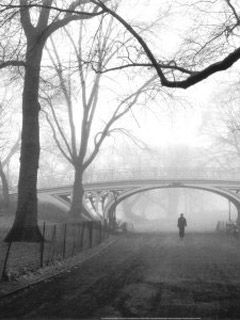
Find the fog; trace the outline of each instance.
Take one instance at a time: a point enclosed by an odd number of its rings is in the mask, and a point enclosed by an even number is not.
[[[84,179],[94,182],[105,180],[110,181],[116,177],[122,179],[136,179],[152,178],[156,168],[170,178],[187,178],[190,172],[209,173],[214,168],[224,170],[239,168],[239,123],[235,124],[233,120],[239,117],[231,117],[226,111],[229,106],[239,114],[239,92],[233,84],[238,84],[239,73],[231,69],[223,73],[219,73],[185,91],[179,89],[171,90],[162,88],[157,81],[150,86],[148,91],[142,95],[123,117],[118,119],[106,136],[104,142],[99,149],[95,159],[87,169]],[[209,231],[214,230],[218,221],[229,219],[229,204],[227,200],[210,192],[185,189],[172,189],[151,191],[132,196],[117,207],[117,219],[134,224],[135,230],[162,230],[171,231],[176,230],[176,221],[181,212],[185,213],[188,223],[188,231]],[[48,94],[55,97],[52,102],[62,126],[56,142],[54,131],[46,119],[45,114],[51,114],[49,107],[42,102],[42,113],[40,118],[41,136],[41,150],[38,179],[38,188],[48,188],[74,184],[74,170],[71,159],[66,155],[74,144],[78,145],[81,140],[82,122],[82,97],[79,91],[80,86],[69,65],[68,57],[72,57],[73,51],[68,40],[61,33],[54,35],[55,45],[59,50],[66,79],[72,83],[70,91],[74,117],[74,128],[68,129],[68,106],[57,90],[55,94],[42,84],[42,91],[49,90]],[[155,9],[160,6],[156,0],[150,6],[147,1],[125,3],[120,12],[129,21],[148,24],[156,19],[161,18],[151,31],[145,34],[153,50],[167,57],[166,61],[171,61],[173,57],[180,57],[189,39],[181,35],[188,35],[200,22],[204,18],[202,14],[196,19],[196,13],[192,16],[191,5],[185,9],[171,1],[165,1],[161,6],[161,12]],[[91,126],[90,137],[85,161],[93,151],[97,138],[121,101],[135,92],[150,75],[142,70],[138,69],[127,73],[107,73],[102,75],[99,96],[95,99],[98,103]],[[4,120],[2,124],[2,160],[11,149],[4,140],[13,145],[19,134],[21,120],[21,112],[8,108],[11,112],[8,121]],[[20,110],[22,83],[8,82],[2,81],[3,85],[0,89],[0,97],[7,111],[8,104]],[[19,172],[19,151],[18,149],[9,161],[6,171],[10,189],[16,192]],[[91,32],[84,37],[82,44],[86,51],[86,62],[91,55],[92,45],[89,49],[86,43],[91,43],[95,28],[95,20],[86,25]],[[50,61],[47,52],[44,52],[42,74],[43,79],[54,79],[52,67],[48,68]],[[86,87],[91,87],[95,75],[94,68],[90,68]],[[79,41],[74,24],[69,30],[76,41]],[[115,65],[123,51],[119,51],[117,57],[110,63],[109,68]],[[77,134],[76,142],[71,141],[71,133],[75,130]],[[232,204],[232,219],[236,221],[236,211]],[[220,20],[226,17],[221,10]],[[59,91],[61,82],[55,81]],[[113,32],[110,38],[114,38],[117,34]],[[19,128],[14,134],[12,128]],[[209,33],[212,27],[208,23]],[[135,42],[129,48],[135,48]],[[66,137],[61,139],[63,131]],[[135,52],[130,53],[135,58]],[[234,98],[232,102],[227,99]]]
[[[179,188],[177,189],[159,189],[141,193],[133,196],[123,201],[116,209],[117,219],[127,221],[132,227],[133,225],[135,231],[166,231],[177,231],[177,220],[180,214],[183,213],[187,220],[187,232],[210,232],[215,230],[218,221],[228,221],[229,217],[229,205],[228,200],[218,195],[205,191]],[[230,211],[231,219],[234,221],[237,217],[237,213],[235,207],[231,204]]]

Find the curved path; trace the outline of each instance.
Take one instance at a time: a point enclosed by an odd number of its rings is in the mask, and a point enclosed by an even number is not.
[[[176,234],[138,234],[122,237],[98,258],[94,258],[75,269],[55,278],[0,301],[0,319],[11,318],[47,319],[70,319],[134,317],[163,317],[173,318],[180,317],[208,319],[240,319],[240,241],[222,236],[207,234],[188,234],[184,240],[180,241]]]

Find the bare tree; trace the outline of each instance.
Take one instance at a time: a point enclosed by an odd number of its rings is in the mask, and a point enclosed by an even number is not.
[[[95,72],[95,70],[100,71],[105,67],[110,60],[118,54],[118,49],[115,49],[116,37],[120,43],[120,36],[113,33],[113,19],[108,19],[106,23],[104,18],[101,18],[91,41],[87,39],[83,41],[82,34],[84,30],[84,23],[81,24],[77,43],[66,28],[65,31],[72,47],[78,67],[77,69],[78,79],[76,79],[76,72],[72,72],[72,64],[67,68],[61,60],[59,54],[54,42],[51,42],[52,50],[48,49],[49,56],[57,76],[58,83],[57,88],[57,98],[52,98],[44,89],[42,99],[48,106],[50,113],[46,113],[46,118],[52,130],[55,142],[65,158],[70,162],[74,169],[74,177],[72,203],[70,212],[72,217],[80,217],[84,209],[82,202],[84,190],[83,185],[83,174],[96,157],[106,137],[115,133],[119,133],[129,135],[126,129],[116,127],[116,122],[129,112],[133,106],[137,103],[141,96],[153,90],[155,75],[146,81],[131,93],[122,98],[118,97],[118,103],[112,109],[108,116],[103,119],[103,124],[96,132],[96,113],[104,113],[103,107],[99,97],[101,94],[101,83],[103,76],[101,72]],[[67,121],[64,122],[65,115],[58,114],[56,104],[59,100],[64,100],[67,111]],[[76,118],[76,109],[80,110],[79,121],[74,121]],[[60,105],[61,113],[63,108]],[[75,86],[78,90],[73,90]],[[75,126],[80,126],[80,130]]]
[[[90,1],[73,1],[66,7],[64,1],[60,7],[55,8],[52,0],[33,1],[23,0],[17,1],[5,1],[1,3],[1,23],[6,29],[6,26],[12,30],[11,25],[25,33],[25,42],[22,50],[15,49],[15,59],[6,60],[5,50],[2,50],[2,54],[3,60],[0,65],[0,69],[9,66],[20,66],[24,67],[24,82],[22,106],[23,119],[22,124],[22,134],[20,170],[18,189],[18,203],[15,220],[12,228],[6,238],[6,241],[40,241],[41,235],[37,223],[37,176],[40,146],[39,145],[39,115],[40,107],[38,98],[39,90],[40,69],[41,65],[43,51],[46,41],[52,34],[72,21],[92,18],[101,13],[95,5],[89,5]],[[18,57],[24,49],[24,59],[19,61]],[[9,39],[6,45],[8,45]]]

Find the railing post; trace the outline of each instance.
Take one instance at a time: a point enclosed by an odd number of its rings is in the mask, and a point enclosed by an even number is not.
[[[76,225],[72,225],[73,227],[72,235],[73,237],[73,243],[71,256],[75,255],[74,254],[75,249],[76,251]]]
[[[84,242],[85,228],[86,222],[82,222],[81,234],[80,243],[80,250],[84,249],[83,248]]]
[[[78,228],[76,242],[76,248],[77,252],[79,252],[81,248],[81,223],[79,223],[77,224]],[[78,247],[79,244],[79,249]]]
[[[104,239],[108,238],[108,224],[106,219],[104,219],[103,233],[103,237]]]
[[[43,225],[42,240],[40,244],[40,267],[42,268],[44,264],[44,250],[45,238],[45,234],[46,224],[44,221]]]
[[[50,264],[50,260],[53,264],[55,252],[55,248],[56,234],[56,225],[53,226],[53,231],[51,241],[51,250],[49,255],[48,264]]]
[[[65,259],[66,251],[66,242],[67,228],[67,224],[64,224],[64,231],[63,246],[63,254],[62,255],[63,259]]]
[[[102,241],[102,223],[100,220],[99,225],[99,243],[103,242]]]
[[[5,258],[2,272],[1,279],[3,280],[7,278],[6,272],[8,259],[9,258],[10,250],[12,245],[12,241],[11,240],[8,244],[7,250]]]
[[[88,223],[89,237],[89,248],[92,248],[93,238],[93,221],[89,221]]]

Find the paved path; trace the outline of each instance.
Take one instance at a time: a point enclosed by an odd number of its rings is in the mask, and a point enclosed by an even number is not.
[[[12,296],[0,301],[0,319],[8,317],[36,319],[79,319],[108,317],[165,317],[172,318],[180,317],[208,319],[240,319],[240,241],[209,234],[195,234],[189,235],[181,242],[175,234],[155,235],[131,235],[122,238],[99,257],[95,257],[85,263],[78,268]]]

